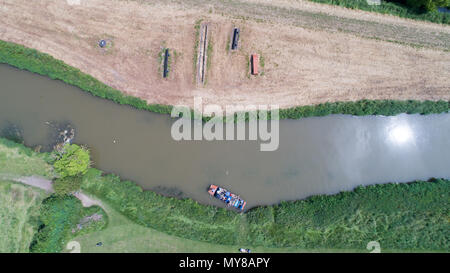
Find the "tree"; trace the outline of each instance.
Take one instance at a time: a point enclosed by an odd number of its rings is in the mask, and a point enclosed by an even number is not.
[[[37,233],[36,232],[30,247],[30,251],[36,253],[61,253],[64,243],[72,236],[71,229],[74,226],[80,221],[80,215],[83,209],[81,202],[73,196],[60,196],[52,195],[44,200],[41,205],[39,219],[41,224]]]
[[[88,150],[75,144],[66,144],[62,150],[62,155],[58,158],[54,164],[55,171],[59,174],[60,178],[64,178],[69,176],[73,176],[82,175],[86,173],[90,165],[90,154]]]

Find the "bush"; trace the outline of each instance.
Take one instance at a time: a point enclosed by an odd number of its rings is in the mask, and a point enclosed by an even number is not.
[[[301,106],[288,109],[280,109],[280,119],[296,119],[315,116],[324,116],[332,114],[345,114],[358,116],[371,115],[379,115],[390,116],[403,113],[412,114],[435,114],[448,112],[450,108],[450,101],[421,101],[409,100],[405,101],[385,100],[362,100],[354,102],[343,102],[325,103],[312,106]]]
[[[83,208],[81,201],[74,197],[66,195],[62,196],[52,195],[43,201],[41,206],[39,219],[40,225],[38,232],[36,233],[30,246],[30,251],[37,253],[58,253],[62,251],[64,247],[70,239],[76,236],[103,229],[107,226],[108,218],[103,209],[97,206],[93,206],[88,208]],[[84,217],[90,216],[95,213],[103,216],[102,219],[98,221],[83,223],[83,228],[78,230],[77,226]]]
[[[82,209],[81,201],[72,196],[59,197],[57,196],[51,196],[43,201],[40,211],[40,218],[41,224],[30,247],[31,252],[48,253],[57,253],[62,251],[63,245],[67,242],[71,232],[71,228],[76,225],[80,218],[80,213]]]
[[[406,0],[406,5],[416,9],[424,9],[430,11],[436,11],[438,7],[446,7],[450,5],[450,0]]]
[[[70,194],[80,189],[82,181],[82,180],[81,176],[68,176],[70,177],[60,178],[56,179],[53,183],[53,190],[54,188],[56,194],[61,196]]]
[[[70,176],[75,176],[86,173],[90,165],[90,155],[88,150],[75,144],[66,144],[62,151],[62,155],[58,158],[54,164],[55,171],[59,174],[60,178],[64,178]]]

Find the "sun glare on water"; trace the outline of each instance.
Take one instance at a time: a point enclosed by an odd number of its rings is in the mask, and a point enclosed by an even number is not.
[[[407,143],[412,141],[414,137],[414,133],[408,125],[404,125],[403,124],[399,125],[396,125],[392,126],[389,130],[389,140],[393,142],[398,144],[402,144]]]

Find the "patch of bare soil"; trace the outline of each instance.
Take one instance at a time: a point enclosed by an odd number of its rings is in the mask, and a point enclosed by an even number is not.
[[[450,100],[450,53],[441,49],[450,50],[450,27],[342,9],[323,10],[325,6],[299,1],[276,0],[266,4],[259,0],[239,1],[212,1],[186,0],[181,2],[171,1],[121,1],[81,0],[80,6],[71,6],[60,0],[0,0],[0,39],[18,43],[47,53],[95,77],[105,83],[124,92],[144,99],[151,103],[193,105],[193,96],[202,96],[204,102],[222,105],[233,104],[277,104],[283,107],[315,104],[330,101],[350,101],[364,99],[385,99]],[[195,24],[200,19],[208,23],[211,49],[206,74],[206,85],[196,86],[194,60],[196,35]],[[168,80],[162,78],[159,55],[163,46],[175,51]],[[259,76],[249,76],[249,55],[258,52],[262,58]],[[234,26],[241,29],[239,51],[229,52],[230,35]],[[108,46],[102,49],[98,45],[99,39],[107,39]],[[426,47],[420,48],[403,45],[401,43]],[[398,43],[382,41],[391,40]]]
[[[72,229],[72,233],[74,233],[77,231],[81,230],[92,223],[95,222],[102,220],[103,216],[103,215],[95,213],[93,214],[85,217],[81,219],[79,223],[75,226],[77,227]]]
[[[75,192],[77,193],[73,194],[75,197],[79,199],[82,203],[83,207],[90,207],[95,205],[99,206],[103,208],[101,201],[94,199],[85,194],[81,192]]]

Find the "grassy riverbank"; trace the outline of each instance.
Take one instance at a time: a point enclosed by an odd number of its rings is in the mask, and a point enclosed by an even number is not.
[[[125,95],[120,91],[106,85],[91,76],[84,73],[47,54],[9,42],[0,41],[0,63],[4,63],[22,69],[60,80],[77,87],[96,96],[112,100],[117,103],[132,106],[136,108],[169,115],[173,107],[169,105],[149,104],[144,100],[134,97]],[[427,114],[448,112],[450,109],[450,101],[423,101],[409,100],[405,101],[391,100],[363,100],[354,102],[342,102],[326,103],[309,106],[302,106],[285,109],[280,109],[280,119],[296,119],[314,116],[323,116],[331,114],[368,115],[384,115],[388,116],[403,113],[414,114],[412,113]]]
[[[0,138],[0,242],[0,252],[60,252],[65,244],[73,237],[104,228],[107,223],[107,216],[100,207],[96,206],[88,208],[83,208],[81,203],[78,199],[68,196],[61,197],[53,195],[37,188],[8,181],[22,177],[37,176],[52,179],[56,176],[50,163],[52,156],[48,153],[38,153],[27,147],[9,140]],[[102,214],[102,219],[93,223],[85,223],[81,230],[76,229],[77,224],[84,218],[94,214]]]
[[[109,206],[104,205],[109,218],[109,222],[106,229],[75,237],[73,240],[80,243],[82,253],[94,253],[98,252],[107,253],[119,253],[123,252],[128,253],[182,253],[237,253],[239,248],[244,247],[250,247],[253,253],[265,253],[308,252],[369,252],[365,249],[310,249],[288,248],[271,248],[258,246],[254,247],[241,244],[237,245],[223,245],[203,242],[172,236],[136,223]],[[96,246],[96,242],[102,242],[104,246],[100,247]],[[398,252],[398,250],[388,250],[386,251]]]
[[[27,176],[36,175],[51,179],[54,175],[52,168],[48,163],[50,159],[48,153],[38,153],[33,151],[33,150],[22,145],[6,139],[0,138],[0,179],[5,179],[11,176]]]
[[[76,86],[85,91],[99,97],[109,99],[117,103],[122,104],[130,105],[136,108],[159,113],[170,113],[172,107],[161,105],[148,105],[144,100],[134,97],[125,95],[119,91],[102,83],[93,77],[82,72],[80,70],[70,66],[59,60],[58,60],[47,54],[39,52],[36,50],[24,47],[16,44],[3,41],[0,40],[0,63],[5,63],[21,69],[27,70],[42,75],[47,76],[53,79],[61,80],[68,84]]]
[[[83,178],[82,190],[99,199],[111,210],[114,217],[119,213],[128,219],[121,218],[109,229],[92,233],[101,236],[112,243],[122,241],[133,241],[137,244],[139,236],[155,230],[161,235],[149,240],[154,243],[160,239],[162,251],[179,250],[188,251],[190,240],[195,242],[191,250],[208,251],[218,251],[234,249],[238,245],[266,251],[270,248],[276,248],[280,251],[310,251],[321,249],[332,251],[366,251],[366,246],[369,241],[378,241],[384,251],[446,251],[450,249],[448,226],[450,181],[438,179],[404,184],[385,184],[358,188],[352,191],[331,195],[314,196],[303,200],[291,202],[283,202],[279,205],[254,208],[243,214],[217,207],[202,205],[191,199],[179,199],[165,197],[150,191],[143,191],[140,187],[129,181],[122,181],[118,176],[105,174],[98,170],[91,168]],[[70,229],[79,219],[88,214],[80,214],[81,208],[78,200],[70,199],[49,201],[41,213],[50,225],[54,222],[52,216],[63,220],[67,225],[60,226],[54,231],[51,225],[36,239],[43,238],[42,243],[33,250],[60,251],[67,240],[77,234],[70,235]],[[48,165],[45,161],[39,160],[42,156],[21,145],[3,139],[0,143],[0,149],[5,156],[1,157],[2,163],[19,153],[21,159],[15,158],[16,164],[34,162],[42,165],[38,170],[46,169]],[[124,235],[124,224],[130,221],[135,223],[136,237],[131,238]],[[98,238],[88,233],[79,238]],[[157,251],[157,246],[142,249]],[[50,232],[58,232],[57,236],[47,236]],[[4,167],[3,172],[15,172]],[[179,248],[171,246],[176,242],[180,244]],[[50,211],[57,213],[45,214]],[[131,250],[133,245],[127,245]],[[67,205],[59,206],[62,202]]]
[[[443,24],[450,24],[450,14],[446,13],[441,13],[437,11],[423,11],[411,8],[406,6],[399,3],[393,2],[381,1],[381,5],[369,5],[367,0],[308,0],[314,2],[325,4],[336,5],[348,8],[355,9],[385,14],[388,14],[411,19],[426,21]]]
[[[169,235],[165,233],[138,224],[123,215],[116,210],[108,206],[104,206],[109,217],[109,222],[106,229],[75,237],[73,240],[80,243],[82,253],[93,253],[97,252],[108,253],[116,253],[121,252],[132,253],[136,252],[143,253],[177,253],[181,252],[194,253],[198,252],[207,253],[237,253],[240,247],[245,247],[245,245],[223,245],[192,240]],[[263,252],[307,252],[314,251],[333,252],[333,250],[323,250],[287,248],[278,248],[252,247],[252,252],[260,253]],[[104,246],[100,247],[95,246],[97,242],[102,242]],[[353,252],[359,250],[349,250]]]
[[[153,192],[143,190],[130,181],[121,181],[117,176],[111,175],[104,176],[100,171],[91,169],[84,179],[83,186],[84,190],[100,198],[137,223],[172,235],[196,240],[227,245],[244,245],[282,248],[286,247],[306,249],[364,249],[369,241],[377,240],[385,249],[410,250],[432,250],[445,251],[450,248],[447,231],[449,208],[445,205],[448,201],[450,190],[450,181],[444,180],[421,181],[408,184],[387,184],[358,188],[354,191],[341,193],[330,196],[316,196],[303,200],[292,202],[284,202],[279,205],[255,208],[244,214],[240,214],[224,209],[211,206],[201,205],[190,199],[179,199],[164,197]]]

